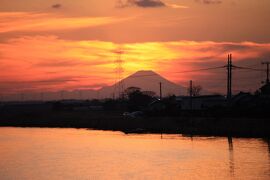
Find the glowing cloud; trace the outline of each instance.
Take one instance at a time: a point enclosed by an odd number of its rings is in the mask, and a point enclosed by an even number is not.
[[[186,9],[190,7],[187,6],[175,4],[172,4],[166,3],[166,6],[174,9]]]
[[[1,85],[0,92],[11,92],[18,90],[38,91],[45,89],[51,91],[77,89],[84,87],[98,88],[102,85],[107,84],[109,85],[114,83],[115,65],[114,63],[118,56],[115,52],[120,48],[124,52],[122,58],[124,61],[125,77],[139,70],[153,70],[158,72],[169,79],[179,83],[191,79],[195,80],[211,91],[222,92],[226,76],[226,69],[222,69],[218,71],[206,71],[190,73],[180,73],[191,70],[226,65],[226,57],[228,53],[232,53],[235,65],[246,66],[260,64],[260,60],[270,56],[270,44],[263,44],[251,42],[231,43],[233,42],[217,42],[207,41],[203,42],[189,41],[155,42],[136,43],[116,44],[111,42],[97,41],[78,41],[64,40],[54,36],[36,36],[32,37],[23,37],[9,40],[0,44],[0,53],[1,57],[0,66],[1,75],[0,79]],[[255,83],[259,84],[262,77],[258,72],[251,72],[244,74],[239,73],[234,74],[234,78],[251,78],[253,81],[243,81],[243,83],[237,83],[238,88],[256,88]],[[249,85],[243,84],[247,82]]]

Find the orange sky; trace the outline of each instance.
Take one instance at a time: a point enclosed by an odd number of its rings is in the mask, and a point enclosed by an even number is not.
[[[111,0],[80,0],[76,1],[70,0],[48,1],[38,0],[23,0],[19,1],[1,0],[0,7],[0,94],[28,92],[36,92],[99,88],[106,85],[112,85],[115,81],[115,61],[117,57],[116,51],[120,49],[125,52],[122,56],[124,63],[124,76],[127,76],[139,70],[154,70],[170,80],[183,85],[191,78],[206,89],[217,92],[224,92],[219,85],[226,83],[226,70],[221,70],[191,73],[177,73],[184,71],[225,65],[227,53],[233,53],[235,65],[262,68],[260,61],[270,59],[270,0],[264,0],[257,1],[251,0],[166,0],[162,1],[144,0],[131,0],[127,1]],[[236,71],[234,77],[236,82],[233,90],[254,90],[260,86],[260,82],[264,79],[264,74],[257,72]]]

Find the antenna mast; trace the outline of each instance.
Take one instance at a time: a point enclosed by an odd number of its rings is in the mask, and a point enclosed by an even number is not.
[[[266,71],[267,75],[266,82],[264,83],[268,84],[269,82],[269,66],[270,62],[262,62],[262,65],[266,65],[267,66],[267,70]]]

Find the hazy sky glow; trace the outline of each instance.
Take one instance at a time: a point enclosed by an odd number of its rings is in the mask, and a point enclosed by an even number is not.
[[[222,70],[191,73],[177,73],[182,71],[226,65],[226,55],[232,52],[235,65],[247,66],[255,68],[261,68],[260,61],[270,59],[270,0],[252,0],[154,0],[98,0],[61,0],[57,1],[47,0],[24,0],[18,1],[0,0],[0,94],[10,93],[33,92],[86,89],[97,89],[103,86],[113,84],[115,80],[115,67],[114,62],[117,57],[115,52],[120,49],[124,52],[123,56],[125,71],[125,77],[139,70],[154,70],[170,80],[183,84],[192,78],[206,89],[217,92],[225,92],[226,70]],[[234,87],[234,91],[243,90],[253,90],[259,87],[264,74],[257,72],[236,71],[234,77],[237,82]]]

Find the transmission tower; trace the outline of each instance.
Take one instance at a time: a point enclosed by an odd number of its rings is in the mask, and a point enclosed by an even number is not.
[[[124,70],[123,65],[124,61],[122,60],[122,56],[124,53],[125,52],[121,49],[119,49],[113,52],[117,55],[115,56],[117,56],[115,62],[114,60],[115,68],[115,87],[114,92],[115,92],[114,94],[118,93],[118,98],[121,98],[123,94],[124,88],[124,82],[122,81],[123,77]]]

